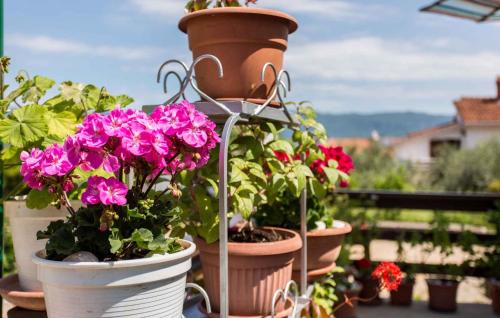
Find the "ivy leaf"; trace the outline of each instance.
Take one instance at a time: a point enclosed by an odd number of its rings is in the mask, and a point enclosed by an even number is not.
[[[8,143],[19,148],[24,148],[28,143],[37,141],[44,137],[47,133],[47,126],[43,117],[46,110],[44,107],[37,105],[32,105],[20,108],[14,110],[11,116],[0,121],[0,137],[4,143]]]
[[[308,178],[309,187],[309,191],[312,197],[313,196],[314,196],[318,198],[323,198],[326,194],[326,190],[324,185],[318,180],[314,178],[310,178],[309,180]]]
[[[30,209],[43,209],[49,206],[53,201],[54,200],[53,195],[49,193],[46,189],[42,190],[40,190],[32,189],[28,194],[26,202],[26,206]]]
[[[339,173],[337,169],[325,167],[323,169],[327,178],[329,183],[333,185],[336,184],[336,183],[339,178]]]
[[[293,155],[294,153],[293,147],[288,141],[282,140],[277,140],[273,142],[268,146],[273,150],[276,151],[282,151],[288,154],[289,155]]]
[[[58,137],[64,138],[71,134],[75,132],[76,124],[77,120],[75,115],[71,112],[67,111],[56,113],[48,110],[45,114],[45,118],[47,123],[49,135],[54,135]]]

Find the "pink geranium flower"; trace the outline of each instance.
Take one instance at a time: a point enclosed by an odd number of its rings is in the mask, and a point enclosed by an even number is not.
[[[42,173],[52,176],[64,176],[74,168],[74,166],[69,160],[67,154],[62,147],[57,144],[55,144],[48,147],[44,152],[44,157],[41,164]]]
[[[110,205],[114,204],[119,205],[125,205],[127,202],[126,196],[128,192],[128,187],[126,185],[115,178],[109,178],[99,183],[97,187],[99,192],[99,197],[101,202],[106,205]]]
[[[104,118],[101,114],[93,113],[86,117],[77,134],[77,138],[78,138],[82,145],[93,149],[97,149],[105,145],[109,138],[109,136],[105,133],[104,124]]]
[[[105,182],[105,178],[98,176],[92,176],[88,178],[88,183],[86,191],[82,194],[82,198],[81,199],[84,204],[88,204],[93,205],[101,203],[98,186],[102,183]]]

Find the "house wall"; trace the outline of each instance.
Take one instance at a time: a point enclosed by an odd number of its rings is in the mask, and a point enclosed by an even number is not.
[[[394,145],[393,146],[393,153],[396,159],[410,161],[417,163],[425,164],[430,163],[432,159],[430,155],[430,144],[432,140],[436,140],[457,139],[462,140],[462,136],[458,125],[448,127],[424,134],[412,136]]]
[[[500,125],[496,126],[466,126],[466,133],[463,140],[463,148],[472,148],[481,142],[488,139],[495,138],[500,138]]]

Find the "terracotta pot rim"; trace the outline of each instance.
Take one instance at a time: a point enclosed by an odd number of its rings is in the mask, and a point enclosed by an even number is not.
[[[460,283],[460,281],[455,279],[445,279],[433,278],[429,278],[425,280],[427,284],[433,286],[454,287],[459,285]],[[442,284],[443,280],[452,284]]]
[[[282,228],[268,227],[262,227],[261,229],[273,230],[289,236],[287,239],[274,242],[252,243],[248,243],[228,242],[228,252],[230,255],[247,256],[257,256],[274,255],[290,253],[294,252],[302,248],[302,241],[298,233],[294,231]],[[213,254],[219,254],[219,242],[208,244],[202,239],[197,237],[194,239],[198,247],[208,253]]]
[[[342,221],[337,221],[337,220],[334,222],[338,222],[343,223],[343,227],[335,227],[323,229],[317,229],[310,231],[307,232],[307,236],[310,237],[334,236],[339,235],[343,235],[351,232],[352,231],[352,227],[349,223]]]
[[[19,281],[18,274],[12,274],[0,280],[0,294],[18,298],[29,298],[31,299],[35,298],[39,299],[43,299],[44,295],[43,291],[26,291],[21,289],[19,285]]]
[[[179,22],[178,26],[181,31],[185,33],[187,32],[187,25],[189,21],[197,17],[202,16],[208,15],[227,14],[245,14],[262,15],[273,16],[277,18],[281,19],[287,22],[290,34],[296,31],[298,27],[298,23],[296,19],[290,15],[280,11],[269,9],[258,8],[238,7],[225,7],[221,8],[215,8],[205,9],[190,13],[181,18]]]

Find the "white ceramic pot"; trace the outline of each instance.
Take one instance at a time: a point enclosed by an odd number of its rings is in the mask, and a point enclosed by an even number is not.
[[[191,258],[196,248],[193,243],[181,240],[185,250],[172,254],[156,255],[148,258],[113,262],[64,262],[45,260],[43,251],[36,253],[33,257],[33,261],[38,265],[38,279],[42,282],[47,310],[48,318],[105,318],[117,317],[152,318],[181,318],[186,284],[186,275],[191,267]]]
[[[25,201],[5,201],[4,206],[5,214],[9,219],[18,274],[21,288],[28,291],[42,291],[41,283],[37,279],[36,265],[32,261],[32,254],[45,248],[46,240],[37,240],[36,233],[41,230],[45,230],[50,222],[64,219],[68,213],[66,209],[58,209],[52,206],[41,210],[31,209],[27,209]],[[74,201],[74,208],[82,204],[78,201]]]

